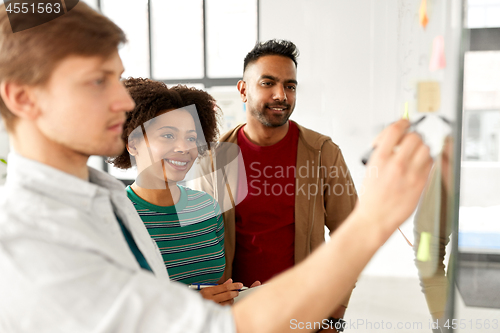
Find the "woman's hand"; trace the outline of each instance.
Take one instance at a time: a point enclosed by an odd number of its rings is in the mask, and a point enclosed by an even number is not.
[[[248,288],[251,288],[262,285],[260,281],[256,281]]]
[[[239,295],[239,291],[243,287],[243,283],[233,283],[233,279],[229,279],[222,284],[215,286],[202,289],[200,292],[203,298],[213,301],[221,305],[232,305],[234,302],[234,298]]]

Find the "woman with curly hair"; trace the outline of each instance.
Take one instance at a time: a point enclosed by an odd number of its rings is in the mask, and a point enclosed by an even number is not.
[[[128,197],[134,205],[151,236],[158,246],[171,279],[186,284],[201,283],[205,284],[222,283],[225,266],[224,237],[224,227],[222,215],[218,203],[207,193],[190,189],[176,183],[182,181],[198,156],[206,153],[210,142],[214,142],[218,134],[218,122],[220,110],[212,96],[203,91],[180,85],[168,88],[164,83],[142,78],[129,78],[123,82],[136,103],[135,109],[128,113],[122,136],[127,148],[122,154],[110,160],[115,167],[127,170],[136,164],[138,175],[136,181],[126,189]],[[221,304],[231,304],[243,285],[230,279],[222,284],[201,290],[202,296]]]

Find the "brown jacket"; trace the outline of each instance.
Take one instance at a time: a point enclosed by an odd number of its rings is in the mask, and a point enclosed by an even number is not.
[[[315,249],[324,243],[325,225],[333,233],[354,208],[357,198],[353,182],[339,147],[328,137],[298,125],[299,131],[296,171],[295,222],[295,264],[301,262]],[[234,197],[237,192],[238,180],[238,163],[242,163],[242,157],[237,146],[237,131],[244,125],[238,125],[223,135],[219,140],[219,146],[212,148],[212,154],[200,160],[200,164],[197,169],[197,177],[192,186],[196,189],[205,191],[214,197],[219,203],[224,214],[226,267],[225,279],[232,277],[232,265],[235,253],[235,204]],[[350,292],[343,303],[346,308],[350,296]],[[214,188],[213,183],[219,184]],[[229,145],[223,143],[233,143]]]

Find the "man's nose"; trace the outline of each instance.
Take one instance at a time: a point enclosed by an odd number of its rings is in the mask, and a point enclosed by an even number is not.
[[[134,101],[123,84],[120,82],[118,85],[115,96],[116,98],[112,105],[112,111],[121,112],[127,112],[133,110],[135,106],[135,102]]]
[[[286,91],[285,92],[285,87],[282,85],[277,84],[275,87],[274,94],[274,99],[278,101],[283,101],[283,102],[287,100]]]

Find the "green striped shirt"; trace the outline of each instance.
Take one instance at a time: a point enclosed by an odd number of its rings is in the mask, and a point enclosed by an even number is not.
[[[179,281],[186,284],[197,283],[215,283],[221,278],[225,268],[224,235],[224,229],[223,220],[218,203],[207,193],[179,186],[181,193],[179,202],[174,206],[163,207],[154,205],[138,197],[129,186],[127,189],[127,194],[145,225],[149,233],[158,245],[166,267],[171,280]]]

